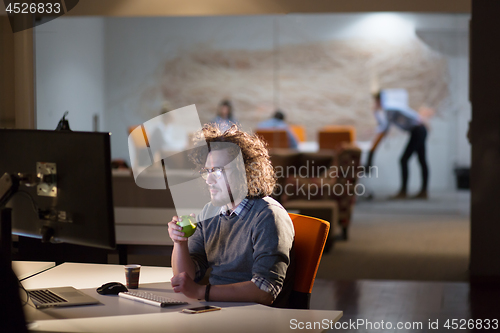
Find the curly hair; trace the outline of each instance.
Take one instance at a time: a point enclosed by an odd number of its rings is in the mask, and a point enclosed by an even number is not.
[[[247,198],[260,198],[272,195],[276,182],[276,177],[265,142],[255,135],[250,134],[240,130],[238,126],[234,125],[225,131],[221,131],[217,124],[210,123],[203,126],[202,130],[197,133],[193,139],[196,147],[200,147],[200,143],[206,142],[210,148],[208,150],[204,144],[202,149],[193,149],[190,155],[191,160],[197,165],[201,167],[205,164],[209,151],[216,150],[227,149],[230,156],[234,158],[239,155],[240,150],[242,155],[248,189]],[[228,145],[235,148],[228,148],[227,142],[235,145]]]

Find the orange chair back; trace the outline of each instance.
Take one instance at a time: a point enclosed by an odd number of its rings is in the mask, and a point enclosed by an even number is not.
[[[147,136],[144,131],[144,128],[140,125],[138,126],[132,126],[128,127],[128,134],[132,136],[132,140],[134,144],[137,148],[145,148],[149,146],[149,144]]]
[[[289,126],[291,130],[295,135],[300,143],[306,141],[306,134],[305,127],[300,125],[295,125],[291,124]]]
[[[343,143],[351,143],[355,141],[355,128],[352,126],[324,126],[318,133],[318,140],[320,149],[337,149]]]
[[[259,136],[268,143],[268,148],[289,148],[289,144],[288,135],[286,130],[280,129],[259,129],[254,133]]]
[[[296,271],[294,285],[294,290],[302,293],[311,294],[316,275],[320,262],[329,231],[330,225],[327,221],[312,217],[296,214],[288,213],[294,225],[295,233],[295,238],[294,243],[295,253]]]

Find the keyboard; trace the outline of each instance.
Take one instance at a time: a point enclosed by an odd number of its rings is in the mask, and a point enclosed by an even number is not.
[[[120,292],[118,295],[121,297],[148,304],[161,307],[165,307],[174,305],[187,304],[187,302],[181,301],[166,297],[161,296],[146,292],[130,291],[126,292]]]
[[[34,300],[35,300],[41,304],[56,303],[64,303],[68,301],[64,299],[55,294],[49,290],[45,289],[42,290],[34,290],[28,291],[29,296]]]

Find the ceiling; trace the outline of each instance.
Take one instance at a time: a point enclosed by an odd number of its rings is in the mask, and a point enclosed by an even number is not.
[[[221,15],[255,15],[301,13],[370,12],[392,11],[401,12],[438,13],[471,13],[471,0],[351,0],[347,1],[343,0],[236,0],[135,0],[80,0],[75,8],[69,12],[69,15],[126,16],[198,16]]]

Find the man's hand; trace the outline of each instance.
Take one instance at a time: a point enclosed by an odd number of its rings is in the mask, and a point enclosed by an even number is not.
[[[370,168],[373,164],[373,162],[374,150],[370,150],[365,166],[365,172],[367,172],[368,173]]]
[[[184,237],[184,233],[182,231],[182,227],[176,224],[179,220],[178,216],[173,216],[172,220],[168,224],[168,230],[170,238],[172,239],[174,243],[178,243],[185,242],[189,239],[186,237]]]
[[[181,292],[189,298],[196,299],[203,299],[205,295],[204,295],[206,287],[195,282],[191,278],[186,272],[183,272],[171,278],[171,284],[173,289],[176,293]]]
[[[367,162],[365,166],[365,172],[368,171],[373,164],[373,157],[376,150],[381,141],[385,135],[386,135],[387,131],[383,132],[378,133],[372,145],[372,147],[369,152]]]
[[[173,240],[174,244],[171,262],[173,271],[175,275],[179,274],[182,272],[187,272],[190,276],[194,278],[195,274],[195,266],[190,256],[188,246],[187,237],[184,237],[184,233],[182,231],[182,227],[176,224],[179,220],[179,216],[173,216],[172,220],[168,224],[169,237]],[[194,217],[194,213],[190,215]]]

